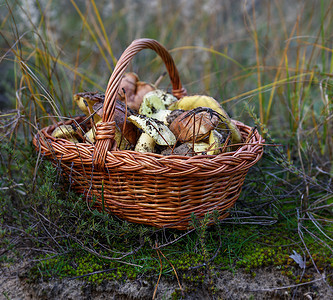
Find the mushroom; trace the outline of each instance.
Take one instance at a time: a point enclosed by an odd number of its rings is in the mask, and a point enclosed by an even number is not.
[[[151,93],[154,94],[161,99],[162,103],[167,107],[171,105],[173,103],[177,101],[177,98],[171,94],[165,92],[165,91],[158,89],[155,90]]]
[[[122,150],[127,149],[133,149],[137,141],[139,134],[138,128],[131,122],[130,122],[128,118],[133,112],[129,109],[127,109],[127,118],[125,117],[126,107],[124,103],[119,100],[116,100],[116,105],[114,115],[114,120],[116,124],[115,133],[115,139],[117,143],[118,149]],[[93,143],[95,142],[95,137],[96,131],[93,126],[84,136],[88,142]],[[95,114],[100,117],[100,121],[95,124],[100,122],[103,115],[103,103],[96,103],[93,107]]]
[[[167,119],[168,115],[173,111],[166,109],[166,105],[167,106],[178,99],[173,96],[174,95],[168,94],[166,93],[161,90],[155,90],[146,94],[143,98],[143,100],[139,110],[139,114],[140,114],[156,119],[165,123],[166,124],[168,124]]]
[[[139,109],[139,114],[144,115],[148,117],[151,117],[161,110],[165,110],[167,108],[166,107],[162,100],[155,92],[156,91],[154,91],[147,93],[143,98],[143,99],[142,103]]]
[[[173,149],[168,147],[168,148],[162,151],[161,154],[164,155],[168,156],[169,155],[174,155],[191,156],[192,154],[192,145],[191,145],[188,143],[183,143]]]
[[[163,122],[141,115],[132,115],[128,117],[131,122],[139,128],[143,130],[143,132],[139,138],[135,147],[135,151],[142,152],[153,152],[156,144],[163,146],[170,146],[176,144],[176,139],[174,135],[170,130]]]
[[[130,143],[122,133],[121,129],[116,125],[115,134],[114,138],[117,144],[117,148],[121,150],[129,149],[133,149],[135,145],[135,143]],[[93,144],[95,143],[96,131],[95,127],[92,127],[89,131],[85,133],[84,137],[86,141]],[[95,124],[97,124],[102,121],[100,121]],[[129,124],[133,125],[132,123]]]
[[[227,129],[231,131],[231,139],[233,143],[239,143],[243,140],[240,132],[237,126],[232,121],[227,113],[217,101],[213,98],[208,96],[202,95],[194,95],[192,96],[186,96],[171,104],[168,108],[172,110],[177,109],[191,110],[200,107],[207,107],[212,109],[218,113],[223,118],[224,122],[220,124],[221,128]]]
[[[75,126],[69,125],[60,125],[53,130],[52,135],[53,137],[57,138],[61,138],[66,139],[74,143],[78,143],[79,142],[77,138],[79,137],[78,132],[77,134]]]
[[[156,143],[154,139],[149,135],[144,132],[140,135],[134,150],[138,152],[154,152],[155,147]]]
[[[135,111],[137,112],[138,111],[143,100],[143,97],[149,92],[153,91],[155,88],[153,85],[148,83],[139,81],[138,83],[137,81],[137,87],[135,95],[133,100],[133,104],[128,106],[131,108]]]
[[[169,125],[168,121],[167,120],[168,116],[173,112],[170,110],[162,109],[164,110],[160,110],[151,116],[151,117],[160,121],[167,125]]]
[[[209,135],[211,130],[215,128],[219,123],[219,118],[208,111],[203,110],[200,107],[200,112],[196,109],[189,111],[184,112],[180,115],[170,124],[169,128],[174,134],[180,142],[185,142],[194,140],[196,141],[200,141],[204,139]]]
[[[220,148],[225,140],[225,139],[222,134],[217,131],[218,130],[212,129],[209,136],[209,148],[210,150],[206,153],[210,155],[215,155],[219,154],[221,150]]]
[[[130,148],[133,148],[137,141],[139,134],[137,127],[131,122],[129,121],[128,117],[132,115],[134,112],[129,108],[127,108],[127,117],[125,117],[126,109],[126,104],[119,100],[116,100],[116,104],[114,114],[114,120],[116,123],[116,137],[117,135],[117,131],[118,129],[120,138],[122,133],[124,137],[128,142]],[[100,118],[102,118],[103,114],[103,103],[99,103],[99,104],[94,105],[93,109]],[[117,142],[119,148],[119,144],[117,140]]]
[[[88,116],[94,112],[93,106],[104,102],[105,95],[97,92],[83,92],[75,94],[74,94],[73,98],[74,102],[78,105],[82,112]],[[99,116],[94,115],[94,122],[96,123],[100,120]]]
[[[209,154],[210,144],[209,144],[205,142],[192,143],[189,142],[181,144],[173,149],[168,148],[164,150],[160,153],[163,155],[174,155],[191,156],[203,154]]]
[[[175,109],[177,110],[172,110],[170,114],[166,117],[166,121],[169,126],[179,115],[180,115],[185,111],[181,109]]]
[[[133,97],[135,94],[137,82],[139,81],[138,75],[132,72],[128,72],[130,73],[125,73],[122,79],[121,80],[119,88],[119,93],[120,99],[123,101],[125,99],[125,95],[123,91],[124,89],[126,94],[126,95],[128,103],[126,104],[129,105],[130,98],[131,99],[133,99]]]
[[[208,150],[210,146],[208,143],[202,142],[198,142],[200,143],[194,143],[194,145],[190,144],[191,147],[193,147],[193,150],[195,154],[207,154],[207,150]]]
[[[172,103],[169,107],[170,110],[179,109],[190,110],[199,107],[208,107],[216,111],[225,116],[227,114],[223,109],[219,103],[213,98],[205,95],[194,95],[192,96],[185,96],[175,102]]]
[[[143,96],[147,93],[155,89],[154,85],[144,82],[140,81],[136,73],[131,72],[129,73],[125,73],[120,83],[119,90],[119,94],[120,100],[124,102],[126,101],[128,106],[137,113],[143,100]],[[122,91],[125,90],[125,94],[124,91]]]

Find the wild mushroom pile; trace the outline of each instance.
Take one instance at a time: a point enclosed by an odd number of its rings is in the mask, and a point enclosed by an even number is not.
[[[122,79],[116,104],[114,118],[116,125],[115,139],[119,150],[134,150],[140,152],[158,153],[164,155],[184,155],[188,156],[199,155],[215,155],[229,150],[232,145],[242,143],[242,137],[239,130],[222,107],[214,98],[202,95],[186,96],[178,100],[174,96],[159,89],[148,83],[141,82],[135,73],[126,73]],[[95,132],[96,124],[102,121],[104,96],[105,95],[91,92],[74,94],[74,100],[77,105],[86,116],[84,131],[81,126],[67,125],[61,125],[54,130],[52,134],[55,138],[65,138],[74,143],[82,142],[95,144]]]

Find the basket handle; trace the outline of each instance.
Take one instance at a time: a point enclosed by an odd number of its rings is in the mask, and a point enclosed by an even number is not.
[[[172,92],[175,97],[180,98],[186,95],[186,91],[182,86],[177,69],[172,57],[165,47],[155,40],[143,38],[135,40],[128,46],[121,56],[117,63],[113,72],[112,73],[107,86],[105,94],[105,98],[103,106],[103,115],[102,122],[98,123],[96,127],[96,140],[93,163],[99,169],[104,168],[106,155],[109,150],[114,150],[116,146],[115,139],[114,141],[115,127],[114,116],[116,99],[118,94],[120,83],[124,73],[132,58],[139,52],[144,49],[150,49],[155,51],[162,59],[167,69],[172,86]]]

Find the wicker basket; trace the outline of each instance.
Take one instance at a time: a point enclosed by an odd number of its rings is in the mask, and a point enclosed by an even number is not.
[[[64,122],[44,128],[35,136],[33,142],[37,150],[57,165],[62,167],[63,172],[67,175],[75,192],[86,195],[90,200],[94,194],[98,204],[103,205],[107,211],[131,222],[146,224],[158,227],[168,227],[183,230],[188,228],[192,212],[199,218],[215,209],[220,212],[220,218],[225,218],[228,214],[227,210],[234,205],[240,194],[243,182],[249,168],[259,161],[263,153],[263,139],[257,131],[253,133],[252,128],[234,120],[244,139],[248,138],[248,142],[240,147],[235,151],[214,155],[200,155],[191,157],[175,155],[167,156],[151,153],[143,153],[127,150],[117,151],[114,138],[115,126],[113,119],[116,99],[121,78],[133,56],[143,49],[149,48],[157,52],[165,64],[173,87],[173,94],[179,99],[187,93],[182,87],[177,70],[172,58],[166,49],[155,40],[147,39],[137,39],[123,52],[111,76],[106,90],[102,122],[97,125],[95,145],[84,143],[73,143],[65,139],[57,139],[51,136],[52,132],[56,126]],[[64,123],[69,124],[82,121],[79,117]]]

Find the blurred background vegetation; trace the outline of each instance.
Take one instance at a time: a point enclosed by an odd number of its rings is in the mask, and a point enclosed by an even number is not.
[[[332,71],[333,67],[332,52],[332,1],[268,1],[263,0],[231,1],[129,1],[26,1],[3,1],[1,12],[1,58],[0,109],[18,108],[18,96],[23,110],[30,108],[24,115],[36,120],[41,127],[47,123],[46,115],[62,115],[75,114],[72,98],[72,93],[88,90],[104,91],[108,79],[117,60],[126,47],[136,38],[146,37],[158,40],[170,50],[179,69],[182,81],[190,94],[198,93],[211,95],[223,103],[227,110],[234,118],[250,122],[244,109],[247,103],[254,107],[261,123],[268,127],[272,135],[289,147],[302,145],[302,149],[314,152],[323,165],[324,170],[330,172],[330,163],[332,159]],[[152,51],[144,51],[134,59],[131,69],[145,81],[154,82],[164,71],[161,62]],[[162,85],[166,89],[170,86],[166,77]],[[296,152],[288,155],[291,160],[300,154]],[[55,103],[58,109],[53,108],[50,102]]]
[[[123,51],[134,39],[144,37],[156,39],[171,52],[177,66],[183,83],[189,94],[207,94],[220,101],[232,117],[250,125],[256,124],[268,143],[275,146],[265,148],[266,154],[259,173],[245,184],[243,199],[261,199],[264,203],[256,206],[260,212],[269,207],[267,214],[272,216],[271,210],[289,220],[300,210],[299,217],[311,218],[306,213],[315,213],[316,218],[332,222],[333,130],[333,0],[275,0],[191,0],[127,0],[121,1],[111,0],[91,1],[77,0],[3,0],[0,4],[0,108],[1,167],[2,177],[0,186],[3,199],[9,199],[8,193],[27,194],[34,185],[36,173],[36,162],[29,149],[32,137],[39,129],[50,124],[61,116],[73,116],[78,113],[71,98],[74,93],[84,91],[104,91],[108,80],[117,61]],[[152,51],[146,50],[136,56],[128,69],[137,73],[142,80],[154,82],[166,71],[161,61]],[[166,76],[159,86],[167,90],[171,88]],[[22,169],[16,155],[23,156],[23,161],[30,164]],[[51,198],[47,194],[37,194],[45,200]],[[330,226],[325,233],[333,233]],[[10,220],[7,214],[1,220]],[[271,190],[276,185],[278,190]],[[282,199],[289,199],[281,204]]]

